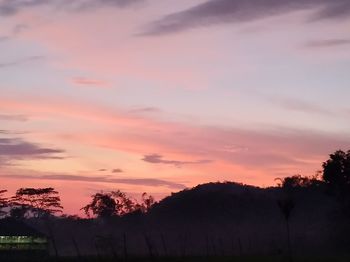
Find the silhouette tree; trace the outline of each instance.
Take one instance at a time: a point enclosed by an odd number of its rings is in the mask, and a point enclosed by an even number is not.
[[[317,171],[316,175],[309,177],[307,176],[295,175],[283,178],[275,178],[277,179],[274,179],[279,181],[278,186],[282,188],[283,188],[284,191],[288,191],[290,193],[291,190],[299,188],[304,188],[317,187],[323,184],[323,183],[324,182],[319,179],[319,174]]]
[[[141,212],[145,213],[149,211],[155,202],[155,200],[153,196],[152,195],[148,195],[145,191],[142,195],[142,202],[140,206],[140,208]]]
[[[142,212],[147,212],[154,203],[154,198],[146,193],[142,193],[142,203],[140,204],[128,197],[123,191],[117,190],[118,191],[104,192],[100,192],[95,194],[91,196],[92,198],[91,202],[87,205],[81,208],[89,218],[92,214],[97,217],[104,218],[116,216],[123,216],[130,213],[140,210]]]
[[[349,194],[350,186],[350,149],[346,152],[342,151],[343,150],[339,150],[330,155],[330,158],[325,162],[323,164],[323,180],[336,192],[340,194]]]
[[[117,206],[116,207],[116,212],[118,216],[122,216],[129,213],[134,212],[137,208],[137,202],[129,198],[125,193],[119,190],[115,191],[112,191],[111,194],[113,198],[116,202]]]
[[[84,210],[85,214],[89,217],[91,216],[91,212],[95,216],[103,218],[115,216],[117,214],[116,210],[117,206],[117,204],[113,197],[111,193],[106,193],[100,192],[102,193],[97,193],[91,196],[92,198],[91,202],[87,205],[80,209]]]
[[[7,214],[7,212],[2,209],[6,208],[8,205],[8,199],[2,195],[8,191],[6,190],[0,190],[0,217],[1,217]]]
[[[116,190],[118,191],[113,191],[106,193],[102,192],[92,195],[92,201],[87,205],[80,209],[84,210],[85,214],[90,217],[91,213],[96,216],[104,218],[108,217],[117,216],[122,216],[128,213],[135,211],[138,205],[132,200],[123,192]]]
[[[329,186],[330,192],[336,196],[341,205],[342,211],[349,219],[350,215],[350,149],[346,152],[342,151],[343,150],[339,150],[330,155],[330,158],[325,162],[323,164],[323,179],[328,186]]]
[[[48,188],[21,188],[17,190],[15,196],[11,200],[11,204],[13,208],[12,215],[15,216],[33,216],[37,218],[41,218],[47,215],[54,214],[62,211],[63,208],[60,203],[60,197],[58,196],[58,192],[54,190],[55,189],[50,187]]]

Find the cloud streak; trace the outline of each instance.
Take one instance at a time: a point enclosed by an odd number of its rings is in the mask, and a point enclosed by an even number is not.
[[[270,102],[277,105],[282,108],[293,111],[297,111],[306,113],[311,114],[316,114],[328,116],[333,116],[335,113],[330,110],[326,109],[325,107],[298,99],[295,99],[283,97],[272,97],[268,98],[269,103]]]
[[[60,154],[64,153],[64,150],[59,149],[55,149],[43,147],[37,144],[28,142],[21,139],[15,138],[0,138],[0,162],[4,164],[5,163],[10,163],[16,160],[40,159],[64,159]]]
[[[350,45],[350,39],[327,39],[323,40],[311,41],[305,44],[305,47],[312,48],[325,48],[342,46],[346,46]]]
[[[182,184],[154,178],[113,178],[105,176],[93,176],[71,175],[54,174],[52,175],[40,175],[36,176],[32,175],[25,175],[17,174],[15,175],[0,175],[0,177],[9,178],[17,178],[39,180],[52,180],[69,181],[86,182],[103,183],[120,184],[137,185],[155,187],[167,187],[171,189],[184,189],[186,186]]]
[[[73,84],[81,86],[101,87],[106,87],[107,85],[107,83],[103,81],[98,80],[84,77],[73,77],[72,80]]]
[[[4,114],[0,114],[0,121],[16,121],[23,122],[28,120],[28,117],[24,115],[12,115]]]
[[[86,127],[77,134],[72,133],[64,134],[54,139],[61,139],[65,143],[78,143],[85,145],[131,153],[136,156],[148,152],[163,152],[167,155],[176,156],[176,159],[166,159],[160,153],[144,155],[143,160],[148,163],[191,167],[191,164],[197,164],[196,169],[207,173],[211,169],[219,169],[226,173],[236,172],[239,167],[241,173],[245,172],[249,173],[253,170],[273,176],[274,172],[270,168],[287,170],[291,172],[308,169],[316,170],[323,159],[328,153],[340,148],[350,147],[349,136],[345,134],[337,134],[308,130],[296,130],[288,128],[251,129],[237,128],[227,128],[219,126],[203,126],[194,124],[162,121],[147,117],[135,117],[127,111],[110,110],[109,108],[97,107],[92,107],[82,104],[59,103],[47,99],[46,104],[33,101],[29,99],[22,101],[0,100],[0,104],[7,110],[14,109],[18,112],[26,112],[33,116],[66,117],[73,117],[85,127],[105,125],[106,131],[102,133],[97,133]],[[289,108],[315,114],[330,114],[327,110],[308,103],[289,101]],[[203,165],[209,161],[201,159],[209,159],[214,162],[210,165]],[[280,98],[276,99],[279,106],[284,106]]]
[[[24,58],[12,61],[0,63],[0,69],[19,65],[25,64],[31,62],[40,61],[44,59],[46,57],[44,56],[29,56]]]
[[[127,7],[134,4],[145,1],[143,0],[10,0],[12,1],[4,0],[0,0],[0,16],[10,16],[15,14],[19,12],[24,9],[34,8],[35,7],[48,6],[53,8],[60,9],[80,11],[84,10],[93,9],[105,6],[121,8]]]
[[[215,24],[247,22],[267,17],[289,13],[295,11],[308,10],[313,11],[310,20],[330,19],[341,18],[350,16],[350,1],[338,0],[286,0],[282,1],[276,0],[247,0],[243,1],[239,0],[210,0],[185,10],[167,15],[149,25],[143,34],[148,35],[159,35],[177,32],[201,26],[207,26]]]
[[[112,173],[120,173],[125,172],[123,170],[119,168],[116,168],[112,170]]]
[[[197,164],[206,164],[212,162],[211,160],[205,160],[191,161],[187,161],[169,160],[163,159],[163,156],[158,154],[148,154],[150,155],[145,155],[142,159],[143,161],[154,164],[166,164],[173,165],[177,167],[180,167],[184,165]]]
[[[6,41],[10,39],[8,36],[0,36],[0,43]]]

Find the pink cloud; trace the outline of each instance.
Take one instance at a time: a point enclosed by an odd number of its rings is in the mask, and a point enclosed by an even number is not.
[[[46,98],[40,101],[36,98],[21,97],[16,99],[1,97],[0,102],[0,109],[13,112],[20,115],[25,114],[32,117],[25,124],[28,129],[34,117],[51,122],[59,119],[64,122],[70,119],[82,126],[79,130],[71,130],[68,123],[63,130],[52,131],[42,130],[37,139],[44,137],[42,133],[49,132],[46,136],[54,146],[58,144],[65,151],[64,145],[68,145],[73,148],[82,145],[101,150],[105,149],[132,156],[136,159],[131,166],[125,165],[128,170],[127,176],[134,175],[139,179],[147,179],[150,169],[157,179],[171,181],[172,183],[193,186],[199,183],[214,181],[232,180],[259,185],[271,185],[277,176],[299,173],[310,175],[321,168],[321,163],[326,159],[328,154],[340,148],[350,148],[350,139],[346,135],[315,132],[308,130],[296,130],[279,128],[261,129],[256,130],[232,127],[212,126],[205,126],[184,122],[163,121],[153,117],[141,115],[124,109],[114,109],[72,101]],[[46,184],[66,184],[64,177],[48,177]],[[96,188],[109,181],[96,180],[96,174],[80,174],[89,178],[91,182],[97,183]],[[84,194],[83,183],[89,182],[85,181],[74,181],[80,185],[80,194]],[[150,189],[151,180],[147,180],[149,192],[159,193],[159,189]],[[94,160],[104,160],[103,154],[95,153]],[[125,185],[126,190],[135,192],[135,186]],[[127,178],[121,177],[113,182],[125,182]],[[70,179],[76,179],[77,174],[68,174]],[[147,158],[147,162],[140,160],[145,156],[153,156]],[[39,174],[34,172],[30,175],[34,177]],[[170,188],[161,191],[170,193]],[[175,167],[181,164],[181,170]],[[131,168],[135,173],[129,174]],[[28,185],[32,183],[24,180]],[[45,177],[40,178],[44,181]]]
[[[105,88],[109,87],[109,84],[107,82],[90,78],[82,77],[73,77],[71,80],[74,85],[81,86],[96,87]]]
[[[33,101],[7,101],[1,101],[1,108],[12,109],[20,113],[24,112],[41,116],[50,116],[71,117],[80,121],[84,127],[88,123],[96,123],[97,127],[100,123],[106,126],[104,132],[82,128],[79,134],[64,131],[55,136],[63,140],[116,150],[142,156],[153,154],[165,155],[172,159],[179,159],[183,162],[195,162],[201,159],[215,161],[209,165],[215,165],[216,160],[224,161],[232,165],[254,170],[267,170],[278,167],[287,168],[292,172],[300,167],[320,167],[321,162],[328,154],[339,148],[350,147],[348,137],[344,135],[322,133],[305,130],[278,129],[262,130],[255,130],[240,128],[225,128],[218,126],[200,126],[182,122],[171,122],[161,121],[154,118],[130,114],[128,110],[116,110],[95,106],[89,106],[82,103],[78,104],[66,102],[52,101],[40,104]]]

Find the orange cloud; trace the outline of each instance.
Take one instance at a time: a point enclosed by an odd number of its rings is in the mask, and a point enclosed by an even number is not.
[[[72,82],[74,85],[81,86],[99,87],[105,88],[109,87],[109,84],[107,82],[99,80],[83,77],[74,77],[72,78]]]
[[[35,138],[39,141],[45,137],[52,145],[58,145],[69,154],[65,146],[72,148],[79,148],[83,145],[89,148],[89,158],[86,162],[96,161],[95,171],[101,167],[101,163],[109,163],[108,167],[115,166],[120,155],[127,155],[127,162],[122,165],[124,173],[110,174],[118,178],[98,177],[93,173],[81,173],[74,171],[64,176],[46,177],[35,170],[23,181],[29,185],[35,177],[48,184],[52,183],[63,189],[68,180],[74,180],[81,195],[86,194],[87,183],[92,183],[94,188],[110,187],[111,183],[130,192],[135,192],[145,190],[152,193],[165,194],[171,191],[170,187],[152,188],[151,176],[158,181],[170,181],[175,185],[193,186],[203,182],[230,180],[258,185],[271,185],[276,177],[289,175],[297,173],[312,174],[320,168],[322,161],[326,159],[328,154],[339,148],[350,148],[349,138],[345,135],[321,133],[304,130],[276,129],[253,130],[241,128],[197,125],[186,122],[176,122],[164,121],[123,109],[115,109],[73,101],[46,98],[40,101],[36,98],[25,97],[15,99],[1,97],[0,102],[0,109],[20,115],[25,114],[29,116],[28,121],[24,122],[26,129],[30,129],[32,123],[39,117],[43,123],[53,123],[58,120],[65,125],[60,129],[45,129],[45,125],[41,125],[43,129]],[[130,181],[130,177],[134,177],[136,182],[148,182],[147,186],[124,184]],[[13,177],[22,173],[15,172],[18,167],[6,167],[13,171]],[[76,129],[71,128],[71,122],[80,123]],[[83,181],[76,181],[79,176],[88,178]],[[87,154],[77,150],[83,154],[77,157],[84,158]],[[74,204],[69,204],[69,210],[73,210]],[[73,158],[68,161],[81,161]],[[87,201],[85,196],[81,201]],[[65,192],[69,195],[73,192]]]
[[[332,151],[343,146],[350,146],[346,136],[338,136],[330,134],[314,133],[310,131],[281,129],[271,130],[251,130],[247,129],[215,127],[192,125],[188,123],[170,122],[161,121],[153,118],[132,114],[127,110],[116,110],[95,106],[57,101],[48,101],[40,104],[34,100],[20,101],[2,100],[0,108],[12,109],[19,113],[27,113],[53,117],[58,116],[64,118],[73,118],[81,122],[82,127],[79,133],[70,133],[69,128],[54,137],[74,143],[80,143],[98,147],[107,148],[132,154],[140,160],[143,156],[153,154],[164,155],[172,161],[194,162],[205,159],[209,162],[208,166],[214,165],[219,160],[236,167],[240,167],[246,170],[265,170],[267,175],[273,169],[280,168],[274,173],[302,171],[306,168],[309,172],[311,166],[315,170],[319,167],[322,160]],[[87,128],[89,123],[92,127],[104,125],[103,131]],[[207,169],[202,165],[194,167],[190,165],[188,169]]]

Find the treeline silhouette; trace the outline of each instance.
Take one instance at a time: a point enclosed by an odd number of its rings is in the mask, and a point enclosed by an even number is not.
[[[13,197],[8,198],[4,197],[5,190],[0,190],[0,204],[1,216],[19,219],[45,233],[50,237],[52,253],[58,256],[70,255],[75,256],[95,255],[100,257],[107,256],[126,259],[131,256],[148,256],[151,260],[161,256],[227,256],[260,255],[283,256],[291,260],[295,257],[308,255],[325,256],[336,256],[349,254],[350,244],[350,150],[346,152],[339,150],[332,154],[322,165],[322,170],[311,177],[296,175],[277,179],[278,186],[262,188],[231,182],[221,182],[204,184],[172,194],[159,202],[155,202],[153,197],[144,193],[140,203],[119,190],[108,192],[101,192],[91,195],[91,202],[81,208],[88,217],[84,218],[76,216],[63,215],[58,192],[51,188],[36,189],[30,188],[20,188]]]

